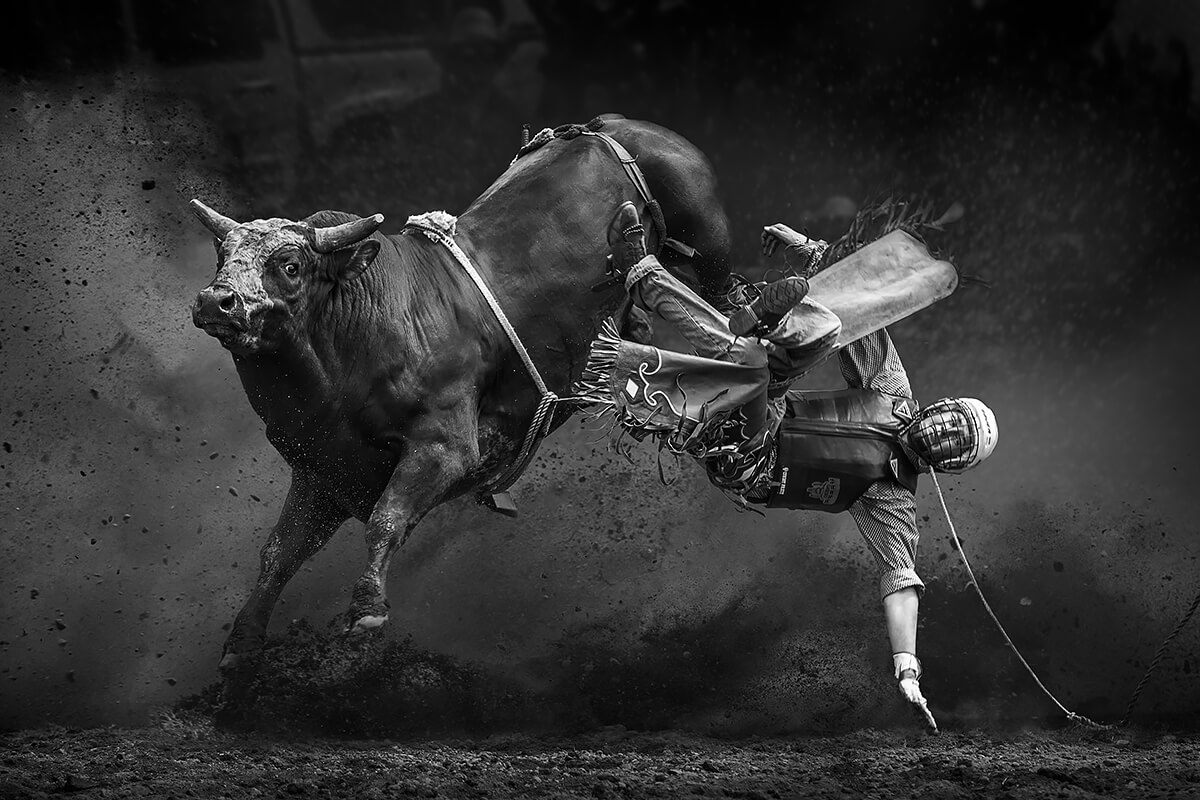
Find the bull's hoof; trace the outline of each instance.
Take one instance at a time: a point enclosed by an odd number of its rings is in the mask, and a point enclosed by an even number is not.
[[[380,615],[368,614],[359,617],[348,629],[347,633],[351,636],[361,635],[380,628],[388,621],[388,614]]]
[[[241,654],[230,652],[225,653],[218,666],[219,671],[224,674],[232,673],[237,671],[241,665],[245,663],[245,659]]]
[[[220,729],[233,732],[241,732],[253,730],[253,719],[248,713],[244,702],[226,700],[213,713],[213,720],[216,726]]]
[[[218,669],[223,678],[228,679],[234,676],[246,674],[252,674],[256,671],[261,649],[238,650],[226,650],[218,665]]]
[[[227,653],[220,663],[221,687],[219,704],[214,711],[214,721],[221,729],[234,730],[242,729],[248,723],[250,712],[254,705],[255,660],[252,653]]]

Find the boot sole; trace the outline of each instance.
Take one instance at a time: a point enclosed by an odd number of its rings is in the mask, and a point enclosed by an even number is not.
[[[761,327],[769,329],[775,327],[786,313],[796,306],[807,296],[809,289],[808,282],[801,278],[771,283],[763,289],[761,296],[750,305],[741,309],[731,316],[729,324],[730,331],[736,335],[745,335]]]

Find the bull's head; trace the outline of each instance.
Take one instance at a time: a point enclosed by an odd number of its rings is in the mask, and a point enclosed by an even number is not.
[[[240,223],[221,215],[193,198],[190,207],[216,238],[218,270],[214,280],[199,293],[192,308],[194,324],[219,340],[224,347],[237,354],[254,354],[274,351],[305,318],[311,298],[337,282],[354,280],[368,267],[380,250],[380,242],[367,239],[385,219],[378,214],[327,227],[318,226],[308,220],[297,222],[277,218]]]

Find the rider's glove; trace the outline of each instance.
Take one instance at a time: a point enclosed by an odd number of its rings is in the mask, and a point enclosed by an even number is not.
[[[898,688],[902,696],[909,702],[919,706],[926,705],[926,700],[921,692],[918,680],[910,677],[906,677],[899,680]]]
[[[900,692],[905,699],[912,703],[920,705],[924,704],[925,700],[920,690],[919,681],[923,671],[920,661],[914,654],[907,652],[893,653],[894,676],[899,682],[898,687]]]
[[[937,725],[928,708],[928,704],[921,691],[919,681],[923,671],[920,661],[914,654],[907,652],[893,653],[894,676],[898,681],[898,689],[904,699],[918,708],[933,731],[937,732]]]
[[[902,673],[908,670],[913,671],[912,679],[919,680],[923,672],[920,661],[915,654],[905,651],[893,653],[894,677],[898,680],[902,678]]]

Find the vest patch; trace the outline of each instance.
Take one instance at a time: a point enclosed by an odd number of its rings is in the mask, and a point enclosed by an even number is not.
[[[825,505],[831,505],[835,503],[840,492],[841,486],[841,482],[839,478],[831,477],[825,480],[812,483],[807,490],[809,496]]]

